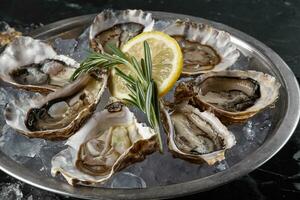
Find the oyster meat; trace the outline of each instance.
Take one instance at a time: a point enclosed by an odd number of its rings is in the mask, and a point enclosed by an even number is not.
[[[57,90],[54,92],[50,93],[46,96],[39,95],[31,99],[29,98],[24,98],[12,100],[6,107],[4,114],[7,124],[18,131],[30,137],[35,137],[47,139],[54,139],[54,140],[67,138],[80,128],[80,127],[92,113],[96,107],[105,88],[107,83],[107,73],[97,73],[99,74],[86,75],[79,78],[65,87]]]
[[[210,110],[223,121],[230,122],[243,122],[268,106],[274,103],[277,98],[278,98],[279,94],[280,83],[271,75],[256,71],[226,70],[228,71],[212,72],[201,75],[195,79],[180,83],[175,90],[175,97],[176,101],[181,101],[185,98],[191,98],[192,104],[203,110]]]
[[[140,10],[126,10],[115,11],[111,10],[105,10],[96,16],[90,28],[90,33],[89,37],[91,46],[96,52],[103,51],[109,52],[109,49],[107,49],[107,44],[113,44],[120,47],[130,39],[143,32],[152,30],[154,23],[151,13],[147,13]]]
[[[72,74],[79,65],[75,60],[63,55],[57,55],[51,46],[38,40],[36,40],[30,37],[20,36],[13,41],[13,42],[6,46],[5,50],[0,55],[0,79],[3,81],[19,88],[31,91],[43,93],[48,93],[56,90],[68,84],[69,83],[69,79]]]
[[[65,177],[69,184],[74,185],[78,184],[87,185],[103,183],[107,180],[116,172],[136,162],[144,160],[146,155],[150,154],[157,150],[157,139],[156,134],[153,129],[147,127],[142,124],[138,123],[133,113],[119,102],[115,102],[108,105],[103,111],[94,113],[92,117],[87,122],[78,132],[68,139],[67,144],[68,148],[62,151],[52,158],[52,169],[51,171],[53,175],[60,173]]]
[[[186,100],[181,103],[176,105],[174,109],[170,112],[163,108],[163,123],[168,136],[168,147],[172,154],[175,156],[194,163],[207,163],[212,166],[214,163],[225,159],[225,150],[229,149],[236,144],[235,136],[220,122],[220,120],[211,113],[207,111],[201,112],[196,108],[188,104]]]
[[[195,23],[194,22],[177,20],[168,26],[163,28],[160,30],[168,34],[176,39],[182,50],[184,59],[184,64],[182,74],[185,75],[193,75],[210,72],[211,71],[220,71],[224,70],[232,65],[237,60],[239,56],[239,52],[235,45],[231,41],[230,34],[226,32],[218,30],[208,25]]]

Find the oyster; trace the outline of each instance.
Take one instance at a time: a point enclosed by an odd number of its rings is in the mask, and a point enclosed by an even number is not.
[[[201,112],[196,108],[184,101],[174,107],[176,108],[169,113],[165,108],[163,111],[163,120],[165,129],[168,135],[168,147],[172,154],[175,156],[194,163],[207,163],[212,166],[214,163],[225,159],[225,150],[230,148],[235,145],[236,142],[235,137],[212,113],[205,111],[206,112]]]
[[[52,158],[52,167],[51,171],[53,176],[60,172],[71,185],[80,184],[86,185],[102,183],[111,177],[116,172],[128,166],[133,163],[144,160],[146,155],[150,154],[157,150],[157,139],[154,130],[139,123],[137,121],[133,113],[119,102],[114,102],[106,107],[106,109],[100,112],[95,113],[89,120],[76,134],[69,138],[67,142],[68,148],[62,151]]]
[[[13,100],[6,106],[4,114],[5,118],[7,124],[18,131],[30,137],[35,137],[47,139],[63,139],[67,138],[80,128],[80,127],[84,122],[92,113],[98,103],[107,83],[107,77],[106,73],[98,73],[97,75],[93,74],[94,76],[86,75],[79,78],[65,87],[60,89],[45,96],[39,95],[31,99],[29,98],[25,98]]]
[[[105,10],[96,16],[90,28],[90,33],[89,37],[91,46],[97,52],[101,51],[105,51],[110,52],[107,48],[107,44],[114,44],[118,47],[120,47],[126,42],[130,39],[139,34],[143,32],[152,30],[154,23],[151,13],[146,13],[141,10],[131,10],[127,10],[115,11],[109,10]]]
[[[61,55],[57,55],[55,51],[47,44],[29,37],[24,37],[22,36],[17,38],[5,48],[5,49],[0,55],[0,79],[5,82],[17,87],[20,88],[36,92],[47,93],[62,87],[69,83],[69,79],[72,74],[79,65],[76,61],[68,57]]]
[[[230,34],[226,32],[218,30],[208,25],[203,24],[199,24],[192,22],[178,20],[161,30],[176,39],[182,50],[184,58],[184,65],[183,69],[182,74],[187,75],[193,75],[210,72],[211,71],[220,71],[224,70],[232,65],[237,60],[239,56],[239,52],[236,47],[231,41]]]
[[[175,97],[176,101],[180,101],[185,98],[191,98],[192,104],[203,110],[210,110],[223,121],[230,122],[241,122],[246,120],[254,115],[261,110],[274,103],[277,98],[278,98],[279,94],[280,83],[272,76],[268,74],[264,74],[263,72],[251,71],[229,70],[228,71],[212,72],[202,75],[196,78],[179,84],[175,90]]]

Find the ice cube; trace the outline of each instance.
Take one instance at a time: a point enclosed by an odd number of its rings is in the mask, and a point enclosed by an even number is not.
[[[218,172],[223,171],[229,168],[228,164],[227,164],[226,160],[224,160],[220,162],[215,165],[215,169],[217,169],[214,171]]]
[[[33,171],[37,174],[41,176],[49,176],[49,169],[48,172],[44,165],[40,157],[38,156],[36,156],[32,158],[30,157],[26,157],[27,158],[27,159],[22,162],[23,167],[24,166],[32,171]],[[24,159],[25,157],[23,157],[21,158]],[[21,163],[20,161],[19,161],[18,159],[19,163]]]
[[[257,115],[250,119],[248,121],[243,129],[243,130],[246,135],[247,140],[252,141],[259,145],[263,143],[267,134],[269,131],[272,125],[271,116],[271,111],[270,109],[263,112],[257,114]]]
[[[254,128],[253,127],[253,123],[250,119],[250,122],[249,120],[243,128],[242,131],[245,133],[247,140],[251,141],[255,139],[255,133],[256,133]]]
[[[137,176],[136,175],[129,172],[119,172],[112,177],[111,182],[111,188],[146,188],[146,184],[144,180],[141,177]]]
[[[0,88],[0,106],[4,106],[8,103],[9,99],[9,95],[10,96],[8,92],[4,88]]]
[[[77,41],[77,45],[75,46],[74,50],[71,55],[71,57],[75,59],[76,61],[80,62],[84,60],[87,56],[89,52],[89,28],[88,28],[84,30],[82,34],[78,37]]]
[[[7,125],[5,125],[2,130],[2,134],[0,138],[0,148],[2,152],[3,152],[10,157],[20,163],[22,163],[26,162],[31,158],[35,157],[39,152],[42,147],[42,146],[46,144],[45,140],[41,139],[37,139],[35,138],[31,139],[18,133]]]
[[[23,198],[23,194],[20,187],[21,185],[18,183],[15,183],[11,184],[6,184],[1,187],[0,195],[0,199],[11,200],[21,200]]]
[[[74,39],[64,39],[58,38],[53,42],[53,46],[57,53],[60,54],[67,55],[71,55],[74,51],[74,49],[78,42]]]
[[[172,23],[173,23],[175,22],[171,20],[165,21],[167,20],[158,20],[155,22],[154,29],[157,30],[163,30]]]
[[[47,142],[41,149],[38,154],[38,156],[42,163],[42,167],[39,169],[42,171],[44,170],[46,174],[46,175],[51,176],[51,163],[52,157],[62,150],[63,149],[67,147],[63,144],[66,142],[62,141],[53,142],[51,141],[47,141]]]
[[[58,54],[63,54],[71,57],[77,61],[80,62],[84,59],[85,59],[88,54],[89,50],[89,37],[88,39],[89,33],[89,28],[88,28],[83,31],[83,33],[76,39],[65,39],[59,38],[55,39],[54,43],[53,44],[54,49],[56,50]]]
[[[240,52],[240,56],[236,62],[230,67],[228,68],[232,70],[235,69],[244,70],[248,70],[249,66],[250,63],[252,58],[248,56],[246,56],[242,53],[244,52]]]

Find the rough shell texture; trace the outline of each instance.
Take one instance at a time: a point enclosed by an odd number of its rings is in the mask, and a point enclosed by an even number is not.
[[[67,142],[68,148],[62,151],[52,158],[52,174],[55,175],[61,173],[65,178],[69,184],[74,185],[79,184],[84,185],[99,184],[104,182],[110,178],[114,173],[136,162],[144,160],[146,155],[150,154],[157,150],[157,139],[154,130],[139,123],[127,107],[122,106],[120,110],[116,111],[115,109],[106,109],[100,112],[94,113],[92,117],[89,120],[76,134],[69,138]],[[99,165],[95,166],[92,171],[84,166],[88,163],[87,157],[82,157],[80,151],[88,141],[91,141],[96,138],[98,142],[103,141],[98,138],[106,138],[104,146],[109,147],[109,152],[116,151],[117,146],[113,146],[112,138],[107,137],[108,133],[110,130],[129,126],[134,127],[139,137],[139,139],[132,141],[130,148],[123,149],[122,153],[118,155],[110,166],[103,164],[103,167],[107,167],[104,174],[100,174],[96,172]],[[91,148],[94,152],[93,156],[94,160],[102,159],[101,155],[97,155],[95,152],[95,148]],[[121,137],[120,140],[115,140],[122,144],[124,137]],[[96,146],[102,146],[99,142]],[[113,138],[117,136],[109,136]]]
[[[225,127],[215,115],[207,111],[201,112],[196,108],[192,106],[187,104],[185,101],[180,104],[176,105],[175,109],[170,112],[165,109],[162,110],[162,115],[163,123],[165,130],[168,135],[168,146],[169,150],[174,156],[191,162],[200,164],[205,163],[212,165],[217,162],[225,159],[225,151],[230,148],[236,144],[235,136]],[[179,129],[176,129],[176,122],[172,115],[179,114],[184,116],[185,120],[188,120],[189,122],[177,125],[181,127],[180,129],[184,130],[186,124],[189,131],[196,131],[192,134],[197,135],[205,136],[203,137],[198,137],[199,141],[195,141],[202,146],[196,146],[192,147],[195,149],[199,148],[206,151],[208,148],[209,151],[200,153],[193,150],[187,151],[180,147],[177,137],[182,138],[186,137],[189,135],[184,131],[181,136],[179,132],[178,134]],[[212,141],[214,144],[210,144],[210,147],[204,147],[209,145]],[[186,141],[192,141],[189,139],[183,139]],[[192,128],[193,126],[198,128],[196,129]]]
[[[21,133],[27,136],[55,140],[68,138],[70,136],[77,130],[78,130],[88,117],[90,117],[95,109],[107,84],[107,75],[105,73],[96,78],[94,78],[88,75],[78,79],[67,86],[54,92],[50,93],[46,96],[38,95],[33,98],[26,98],[12,99],[10,103],[6,107],[4,114],[7,124]],[[37,124],[37,122],[43,124],[43,128],[33,128],[30,126]],[[58,105],[62,101],[64,105],[68,105],[65,110]],[[51,116],[44,120],[45,109],[48,113],[46,116]],[[51,109],[54,104],[56,108]],[[56,127],[58,123],[61,127]]]
[[[117,25],[128,23],[132,23],[139,24],[143,26],[143,31],[151,31],[153,28],[154,24],[154,20],[152,19],[152,15],[151,13],[147,13],[141,10],[131,10],[127,9],[129,10],[112,11],[114,10],[105,10],[96,16],[90,28],[89,38],[91,43],[92,48],[96,51],[103,51],[104,47],[99,44],[95,44],[93,41],[96,36],[100,33],[112,28]]]
[[[249,70],[250,71],[232,70],[226,70],[228,71],[212,72],[201,75],[195,79],[190,80],[186,82],[183,82],[177,86],[175,93],[175,98],[179,101],[183,98],[191,98],[192,104],[198,107],[202,110],[208,110],[212,112],[224,122],[242,122],[246,120],[265,108],[271,105],[275,102],[279,95],[280,83],[272,76],[268,74],[261,72]],[[222,109],[210,103],[206,102],[203,96],[201,88],[202,83],[209,78],[216,78],[214,77],[230,78],[244,80],[248,79],[258,84],[259,96],[255,101],[253,105],[244,110],[234,112]],[[225,82],[222,86],[226,86]],[[237,83],[234,87],[238,87]]]
[[[162,31],[172,36],[180,36],[184,38],[184,40],[191,42],[196,45],[197,43],[206,46],[211,47],[217,54],[220,60],[215,66],[211,66],[211,69],[204,69],[196,68],[192,70],[188,70],[187,66],[184,66],[182,74],[188,75],[192,75],[210,72],[211,71],[221,71],[226,69],[236,62],[239,56],[239,52],[235,45],[231,42],[231,38],[229,33],[216,29],[208,25],[195,23],[194,22],[178,20],[166,27],[164,27]],[[190,52],[183,51],[184,55],[185,65],[187,61],[187,54]],[[193,50],[197,49],[195,47]]]
[[[79,63],[68,57],[63,55],[57,55],[51,46],[38,40],[28,37],[22,36],[17,38],[5,48],[5,49],[0,55],[0,79],[5,82],[10,84],[16,87],[27,90],[36,92],[47,93],[55,90],[60,87],[56,85],[51,85],[51,81],[46,83],[36,84],[26,84],[18,83],[12,76],[13,72],[22,69],[28,69],[27,67],[31,65],[42,63],[48,60],[56,61],[64,64],[60,66],[60,69],[54,66],[47,66],[47,71],[44,73],[40,69],[36,70],[36,74],[32,74],[32,77],[38,78],[39,74],[43,73],[52,78],[56,79],[56,81],[63,85],[68,83],[69,77],[74,70],[79,67]]]

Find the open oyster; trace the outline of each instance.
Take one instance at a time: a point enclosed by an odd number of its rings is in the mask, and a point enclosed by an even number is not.
[[[168,135],[168,145],[169,149],[174,156],[196,163],[207,163],[212,166],[214,163],[225,159],[225,150],[230,148],[236,144],[235,137],[212,113],[206,111],[201,113],[197,108],[187,104],[188,103],[185,101],[175,106],[176,107],[169,113],[165,108],[163,111],[163,120],[165,129]]]
[[[130,39],[139,34],[143,32],[152,30],[154,23],[151,13],[147,13],[141,10],[131,10],[126,10],[115,11],[111,10],[105,10],[96,16],[90,28],[90,33],[89,37],[91,46],[96,52],[103,51],[110,51],[106,48],[108,44],[114,44],[118,47],[120,47]]]
[[[52,158],[52,174],[55,175],[60,172],[71,185],[80,184],[87,185],[101,183],[107,180],[116,172],[128,166],[133,163],[144,160],[146,155],[150,154],[157,150],[157,139],[154,130],[139,123],[137,121],[133,113],[119,102],[114,102],[106,107],[106,109],[100,112],[95,113],[89,120],[76,134],[69,138],[67,142],[68,148],[62,151]]]
[[[277,98],[278,98],[279,94],[280,83],[272,76],[268,74],[264,74],[263,72],[252,71],[228,70],[227,71],[213,72],[207,73],[189,81],[180,83],[175,90],[175,97],[176,101],[180,101],[184,98],[192,97],[191,102],[196,106],[204,110],[210,110],[223,121],[230,122],[241,122],[251,117],[261,110],[274,103]]]
[[[53,48],[47,44],[29,37],[20,36],[11,43],[7,45],[4,51],[0,55],[0,79],[5,82],[17,87],[20,88],[36,92],[47,93],[62,87],[69,83],[69,79],[71,75],[79,65],[77,62],[70,58],[62,55],[57,55]]]
[[[218,30],[208,25],[178,20],[161,30],[176,39],[180,46],[182,50],[184,58],[184,65],[183,69],[182,74],[187,75],[192,75],[210,72],[211,71],[220,71],[224,70],[232,65],[237,60],[239,56],[239,52],[236,47],[231,41],[230,34],[226,32]]]
[[[94,76],[86,75],[79,78],[65,87],[60,89],[45,96],[40,95],[32,99],[28,98],[23,98],[19,100],[12,100],[6,107],[4,115],[8,125],[20,132],[30,137],[37,137],[47,139],[63,139],[67,138],[75,132],[92,113],[98,103],[107,83],[107,77],[106,73],[99,73],[97,75],[93,74]]]

